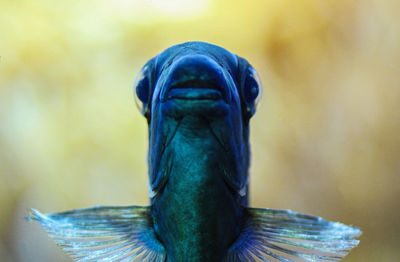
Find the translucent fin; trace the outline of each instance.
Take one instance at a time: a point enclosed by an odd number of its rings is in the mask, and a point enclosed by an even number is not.
[[[127,207],[97,207],[73,210],[59,213],[47,214],[41,214],[39,211],[32,209],[29,218],[38,222],[43,226],[49,235],[56,241],[58,245],[70,255],[74,261],[144,261],[161,262],[165,261],[165,252],[164,248],[155,236],[151,219],[149,213],[149,207],[129,206]]]
[[[238,261],[283,261],[287,262],[294,261],[339,261],[354,247],[358,245],[359,241],[353,238],[360,236],[361,232],[359,229],[336,222],[330,222],[318,217],[296,213],[288,210],[279,210],[247,208],[247,219],[243,230],[237,241],[233,245],[229,251],[225,261],[229,262]]]

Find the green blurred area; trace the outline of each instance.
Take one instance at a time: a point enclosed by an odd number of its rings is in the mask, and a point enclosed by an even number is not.
[[[192,40],[201,40],[219,45],[249,60],[259,72],[264,85],[264,96],[258,112],[252,121],[252,140],[251,198],[252,206],[288,209],[320,216],[360,227],[363,231],[360,245],[344,261],[400,261],[400,130],[400,2],[396,0],[379,1],[343,0],[246,1],[210,0],[163,1],[159,0],[74,1],[60,2],[46,0],[32,1],[4,1],[0,3],[0,261],[70,261],[37,225],[25,222],[23,218],[31,206],[47,212],[98,205],[144,205],[148,203],[146,165],[147,141],[147,124],[134,105],[131,87],[136,73],[147,60],[171,45]]]

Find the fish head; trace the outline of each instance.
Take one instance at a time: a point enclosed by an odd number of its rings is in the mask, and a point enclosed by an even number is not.
[[[164,113],[173,114],[178,118],[183,114],[194,113],[213,115],[217,115],[222,113],[229,114],[226,110],[237,110],[243,115],[243,120],[248,121],[254,114],[261,98],[262,88],[260,79],[256,71],[245,59],[238,56],[221,47],[203,42],[188,42],[183,44],[170,47],[146,63],[136,77],[133,90],[138,108],[150,123],[152,114],[162,104],[164,108]]]
[[[248,127],[250,118],[254,115],[262,93],[261,83],[256,71],[246,60],[221,47],[202,42],[190,42],[172,46],[147,62],[137,75],[133,90],[141,113],[146,117],[149,125],[149,148],[150,186],[152,190],[159,190],[168,180],[167,168],[162,164],[165,150],[175,133],[170,130],[177,130],[183,119],[196,119],[195,123],[192,123],[192,132],[203,128],[196,124],[202,123],[210,129],[229,156],[231,162],[232,170],[226,170],[227,183],[238,192],[247,186],[247,182],[249,162]]]

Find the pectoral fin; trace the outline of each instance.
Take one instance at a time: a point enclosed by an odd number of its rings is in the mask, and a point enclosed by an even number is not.
[[[284,261],[288,262],[293,261],[338,261],[344,257],[352,248],[358,245],[359,241],[353,238],[360,236],[361,232],[359,229],[336,222],[330,222],[318,217],[296,213],[288,210],[258,209],[252,208],[246,208],[247,218],[243,231],[237,240],[230,249],[225,261],[229,262],[236,261]]]
[[[163,262],[165,259],[165,252],[164,248],[155,236],[151,219],[149,213],[149,207],[132,206],[124,207],[99,207],[73,210],[59,213],[46,214],[42,214],[38,211],[32,209],[29,218],[40,223],[61,248],[65,251],[76,261],[156,261]]]

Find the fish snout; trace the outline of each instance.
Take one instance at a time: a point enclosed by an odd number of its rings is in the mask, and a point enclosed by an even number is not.
[[[170,69],[167,73],[168,74],[166,82],[161,91],[161,101],[174,100],[212,100],[210,101],[223,100],[228,103],[231,98],[230,90],[225,72],[225,70],[213,59],[204,55],[187,55],[178,59],[171,64]]]

